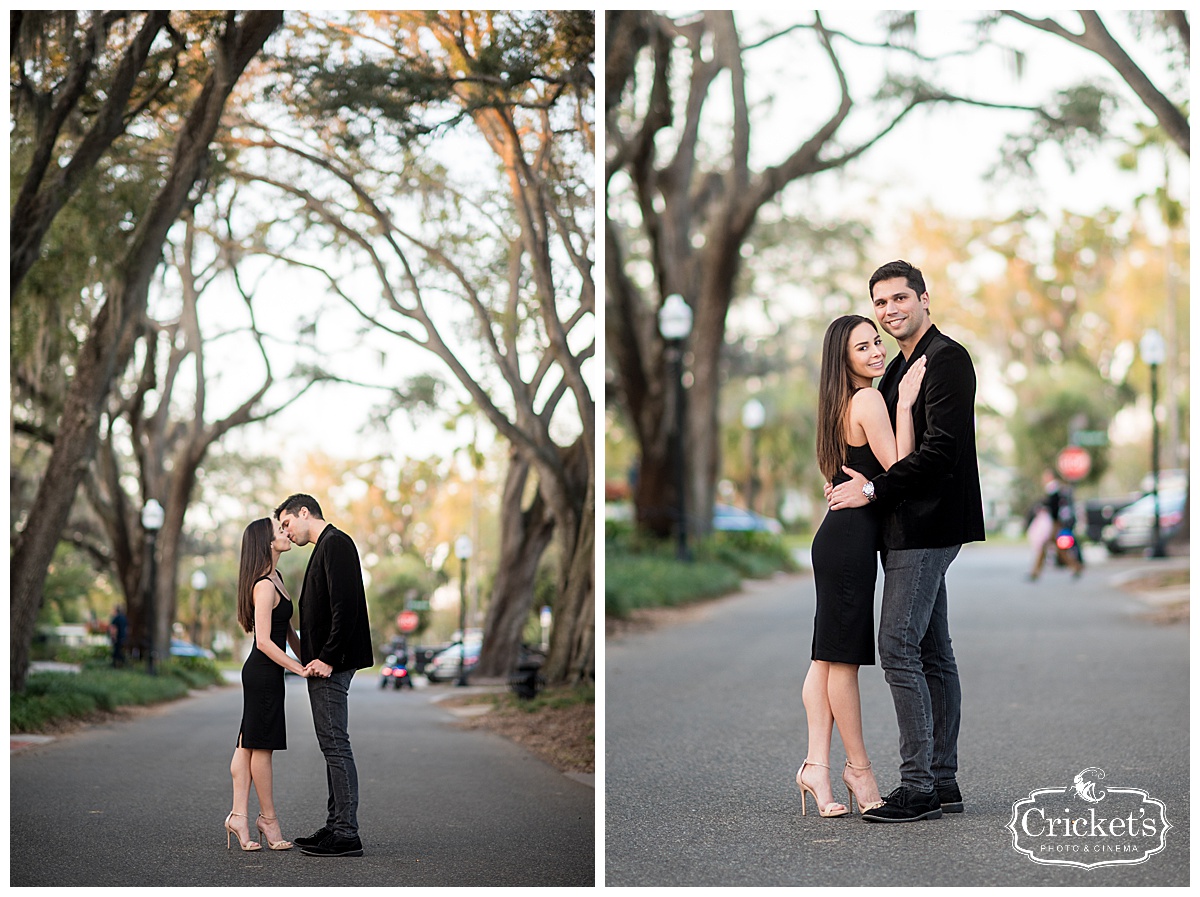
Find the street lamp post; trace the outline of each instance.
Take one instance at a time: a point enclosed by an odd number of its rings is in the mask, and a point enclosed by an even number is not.
[[[194,593],[194,604],[192,642],[200,644],[200,634],[201,628],[200,623],[202,608],[202,595],[208,584],[206,575],[203,570],[198,569],[191,575],[191,583]]]
[[[472,543],[470,538],[464,535],[459,537],[455,543],[455,553],[460,561],[460,653],[459,672],[456,686],[467,686],[465,667],[467,621],[467,576],[468,562],[472,554]]]
[[[157,561],[156,554],[156,539],[165,519],[165,511],[156,499],[150,499],[145,504],[142,512],[141,519],[146,541],[146,597],[148,640],[147,672],[151,675],[157,674],[155,666],[157,651],[156,576]]]
[[[742,422],[749,434],[749,473],[747,487],[747,507],[751,512],[755,511],[755,502],[757,491],[758,435],[765,422],[765,409],[762,403],[756,398],[752,398],[744,404],[742,411]]]
[[[1143,336],[1140,343],[1140,350],[1144,361],[1148,364],[1150,371],[1152,429],[1152,467],[1154,506],[1152,530],[1151,557],[1161,558],[1166,556],[1161,533],[1159,488],[1160,484],[1159,445],[1159,431],[1157,410],[1158,400],[1158,368],[1165,360],[1165,341],[1157,329],[1149,329]]]
[[[687,544],[687,532],[685,490],[686,483],[683,444],[685,418],[684,411],[683,366],[683,343],[691,332],[693,320],[692,310],[680,294],[671,294],[665,300],[658,316],[659,330],[666,343],[666,357],[672,371],[675,409],[672,438],[672,451],[675,468],[677,536],[678,540],[677,557],[685,561],[690,559]]]

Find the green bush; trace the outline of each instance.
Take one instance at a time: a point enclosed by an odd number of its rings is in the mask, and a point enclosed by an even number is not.
[[[701,542],[696,551],[697,557],[722,563],[737,569],[742,575],[751,578],[764,578],[781,570],[794,571],[797,567],[794,557],[783,539],[774,534],[762,532],[719,532]]]
[[[57,659],[64,662],[77,663],[110,663],[112,658],[112,649],[110,645],[89,645],[69,648],[65,650],[60,649]]]
[[[202,688],[212,685],[221,684],[224,680],[216,661],[203,657],[171,657],[163,666],[163,672],[176,677],[185,682],[189,688]]]
[[[129,669],[115,670],[102,665],[85,665],[79,673],[57,672],[38,672],[28,675],[25,692],[10,695],[10,732],[43,732],[57,723],[73,720],[85,720],[99,713],[113,711],[119,707],[154,704],[181,698],[192,688],[199,688],[223,681],[214,662],[205,658],[173,658],[160,665],[159,675],[150,676],[139,670]]]
[[[628,549],[631,541],[636,533],[636,529],[632,521],[618,520],[605,520],[605,543],[607,548]]]
[[[580,704],[595,704],[594,684],[586,684],[577,686],[550,688],[543,690],[532,699],[521,699],[511,695],[504,695],[507,704],[526,712],[535,712],[545,707],[558,709]]]
[[[793,571],[798,567],[787,543],[777,535],[760,532],[720,532],[693,543],[691,563],[677,560],[674,542],[657,540],[638,534],[631,524],[610,522],[606,525],[605,606],[607,614],[621,618],[636,609],[659,606],[673,606],[730,593],[739,587],[743,578],[763,578],[781,570]]]
[[[80,693],[34,695],[24,694],[12,694],[10,704],[10,732],[15,733],[28,733],[45,731],[49,724],[62,719],[84,719],[98,710],[94,700],[90,696]]]
[[[741,577],[735,569],[722,563],[696,560],[690,563],[681,562],[672,557],[620,555],[606,559],[605,607],[608,614],[621,617],[636,609],[659,606],[673,606],[704,598],[714,597],[734,591],[739,586]]]

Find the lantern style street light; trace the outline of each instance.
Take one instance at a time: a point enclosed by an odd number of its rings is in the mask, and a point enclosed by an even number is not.
[[[742,422],[749,434],[749,473],[747,487],[747,507],[751,512],[755,511],[755,502],[758,484],[757,473],[759,432],[765,423],[766,413],[763,404],[756,398],[751,398],[744,405],[742,411]]]
[[[150,675],[156,675],[157,639],[156,587],[156,572],[157,568],[156,545],[157,536],[165,521],[165,512],[158,500],[150,499],[145,503],[141,516],[141,522],[145,533],[146,547],[146,565],[145,590],[148,632],[147,670]]]
[[[683,452],[683,438],[685,422],[683,378],[683,345],[692,330],[693,316],[691,308],[680,294],[671,294],[665,300],[658,314],[659,331],[666,344],[666,359],[670,367],[674,393],[674,405],[672,447],[676,489],[677,557],[681,560],[688,560],[685,490],[685,466]]]
[[[457,538],[455,542],[455,553],[460,562],[460,653],[459,672],[456,686],[462,687],[467,685],[465,666],[467,623],[467,576],[468,562],[472,555],[473,548],[471,539],[465,535]]]
[[[1150,555],[1156,558],[1161,558],[1166,556],[1161,534],[1159,489],[1160,481],[1158,407],[1158,368],[1165,360],[1166,347],[1164,339],[1156,329],[1148,329],[1140,340],[1140,351],[1143,359],[1150,369],[1152,429],[1152,466],[1154,509]]]

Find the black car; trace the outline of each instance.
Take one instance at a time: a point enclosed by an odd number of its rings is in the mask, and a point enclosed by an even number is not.
[[[440,682],[451,681],[458,677],[460,670],[460,658],[462,647],[460,643],[454,643],[435,656],[429,664],[424,669],[425,676],[432,682]],[[465,661],[462,668],[463,676],[469,675],[477,665],[480,657],[481,650],[481,644],[477,642],[469,642],[466,646]]]
[[[1105,528],[1111,525],[1116,514],[1141,497],[1136,493],[1117,497],[1089,499],[1082,503],[1082,512],[1077,512],[1077,517],[1085,523],[1082,532],[1076,532],[1092,543],[1100,543],[1105,540],[1103,535]]]

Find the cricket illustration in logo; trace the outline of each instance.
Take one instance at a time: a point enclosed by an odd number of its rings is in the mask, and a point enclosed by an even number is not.
[[[1082,799],[1090,803],[1097,803],[1105,798],[1106,792],[1092,779],[1101,779],[1105,778],[1104,770],[1094,767],[1088,767],[1075,776],[1071,790],[1074,796]]]

